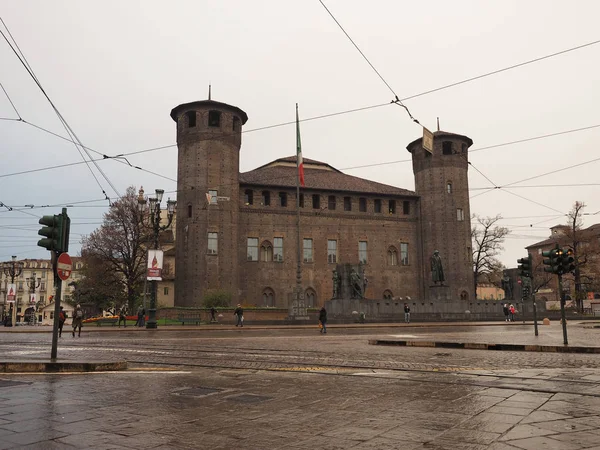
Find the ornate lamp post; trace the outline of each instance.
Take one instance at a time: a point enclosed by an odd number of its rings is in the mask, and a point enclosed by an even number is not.
[[[33,324],[35,325],[36,321],[37,303],[35,299],[35,293],[36,289],[40,287],[41,283],[41,278],[37,278],[36,282],[36,272],[33,272],[31,278],[26,281],[28,288],[30,294],[33,294],[33,303],[30,296],[30,305],[33,309]]]
[[[3,263],[3,271],[6,276],[11,278],[11,285],[14,285],[14,279],[20,276],[23,271],[24,265],[23,261],[16,261],[17,256],[12,256],[12,261]],[[10,326],[16,323],[16,314],[18,306],[17,301],[17,296],[15,291],[15,302],[10,304],[10,310],[9,314],[11,318]],[[5,295],[8,296],[8,288]],[[7,296],[5,299],[5,304],[7,301]]]
[[[161,226],[161,202],[164,194],[164,190],[160,189],[155,190],[156,197],[146,199],[143,194],[144,190],[140,188],[138,201],[142,224],[149,226],[153,229],[154,239],[154,249],[159,249],[159,233],[169,228],[172,223],[175,211],[176,201],[167,199],[167,223]],[[145,328],[157,328],[156,313],[157,281],[152,279],[150,307],[149,310],[149,319]],[[145,212],[148,212],[149,219],[144,223]]]

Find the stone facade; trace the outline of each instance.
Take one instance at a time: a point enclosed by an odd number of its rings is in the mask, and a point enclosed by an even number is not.
[[[424,156],[419,139],[407,147],[413,155],[417,192],[378,183],[344,174],[326,163],[304,158],[306,186],[301,188],[299,199],[296,193],[296,157],[281,158],[249,172],[239,174],[239,152],[241,145],[241,127],[247,120],[246,114],[237,107],[209,100],[179,105],[170,114],[177,123],[178,161],[178,211],[176,249],[175,306],[200,306],[204,294],[209,290],[225,290],[232,294],[233,303],[284,308],[289,306],[296,280],[298,248],[302,257],[302,284],[306,307],[319,307],[333,296],[332,270],[339,264],[357,264],[362,260],[367,282],[366,299],[416,298],[425,299],[431,296],[429,259],[434,249],[438,249],[444,262],[446,277],[443,298],[449,300],[468,299],[474,295],[472,272],[470,265],[470,230],[466,151],[472,142],[468,137],[441,132],[435,133],[435,147],[433,156]],[[463,153],[446,155],[442,146],[447,140]],[[447,193],[448,179],[452,182],[453,192]],[[456,208],[461,208],[464,214],[458,220]],[[300,245],[298,245],[298,208],[300,225]]]

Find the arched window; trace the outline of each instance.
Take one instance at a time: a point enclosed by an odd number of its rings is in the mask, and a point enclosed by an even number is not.
[[[453,146],[451,141],[444,141],[442,144],[442,151],[443,155],[452,155],[453,153]]]
[[[463,290],[460,295],[461,300],[466,301],[467,301],[469,297],[468,292]]]
[[[253,191],[249,189],[248,189],[244,191],[245,199],[245,205],[253,205]]]
[[[191,203],[187,205],[187,208],[188,218],[192,218],[192,205]]]
[[[241,120],[236,116],[234,116],[233,119],[233,130],[234,132],[238,132],[241,131]]]
[[[275,305],[275,296],[274,291],[270,288],[266,288],[263,290],[262,297],[262,302],[263,306],[268,307],[274,307]]]
[[[188,125],[188,127],[196,127],[196,112],[194,111],[187,111],[186,114]]]
[[[308,288],[305,292],[305,305],[307,308],[311,308],[315,307],[316,303],[316,293],[312,288]]]
[[[273,261],[273,247],[271,243],[267,241],[266,241],[261,244],[260,252],[261,254],[261,261],[269,262]]]
[[[383,293],[383,299],[389,300],[393,299],[393,293],[389,290],[385,290]]]
[[[220,127],[221,113],[220,111],[216,111],[212,110],[213,111],[209,111],[208,126],[211,127]]]
[[[393,266],[397,266],[398,264],[398,253],[395,247],[392,246],[388,248],[387,255],[387,261],[388,265]]]
[[[448,194],[452,194],[452,182],[450,181],[447,182],[447,188],[446,186],[447,192]]]

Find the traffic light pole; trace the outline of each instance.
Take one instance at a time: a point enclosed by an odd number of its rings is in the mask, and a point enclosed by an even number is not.
[[[52,251],[52,264],[54,277],[55,295],[54,293],[55,305],[54,312],[53,333],[52,337],[51,360],[56,360],[57,356],[58,333],[59,327],[60,304],[61,300],[61,294],[62,280],[58,276],[57,267],[57,263],[59,252]]]
[[[535,293],[532,292],[531,296],[533,303],[533,312],[534,328],[534,332],[535,336],[538,336],[538,331],[537,312],[537,306],[535,297]]]
[[[563,341],[564,345],[568,345],[567,329],[566,325],[565,302],[565,296],[563,291],[562,276],[561,274],[558,274],[558,286],[560,298],[561,318],[563,334]]]

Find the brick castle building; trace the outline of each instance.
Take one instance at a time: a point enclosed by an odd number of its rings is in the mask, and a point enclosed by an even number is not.
[[[369,281],[365,297],[374,299],[393,298],[468,300],[474,298],[471,256],[471,233],[467,170],[467,152],[473,141],[465,136],[439,131],[434,134],[433,153],[423,150],[421,138],[411,142],[406,149],[412,154],[415,179],[415,192],[344,174],[325,162],[304,159],[306,186],[300,189],[300,223],[302,266],[302,285],[307,306],[318,307],[331,298],[333,289],[332,272],[338,263],[362,264]],[[296,157],[283,157],[246,173],[239,172],[242,127],[248,119],[246,113],[237,107],[211,100],[180,104],[170,112],[177,125],[178,162],[178,207],[176,251],[175,307],[200,305],[204,294],[209,290],[229,291],[234,302],[281,307],[288,307],[295,286],[298,248],[297,241]],[[445,273],[444,286],[434,286],[431,280],[430,258],[435,250],[439,250]]]

